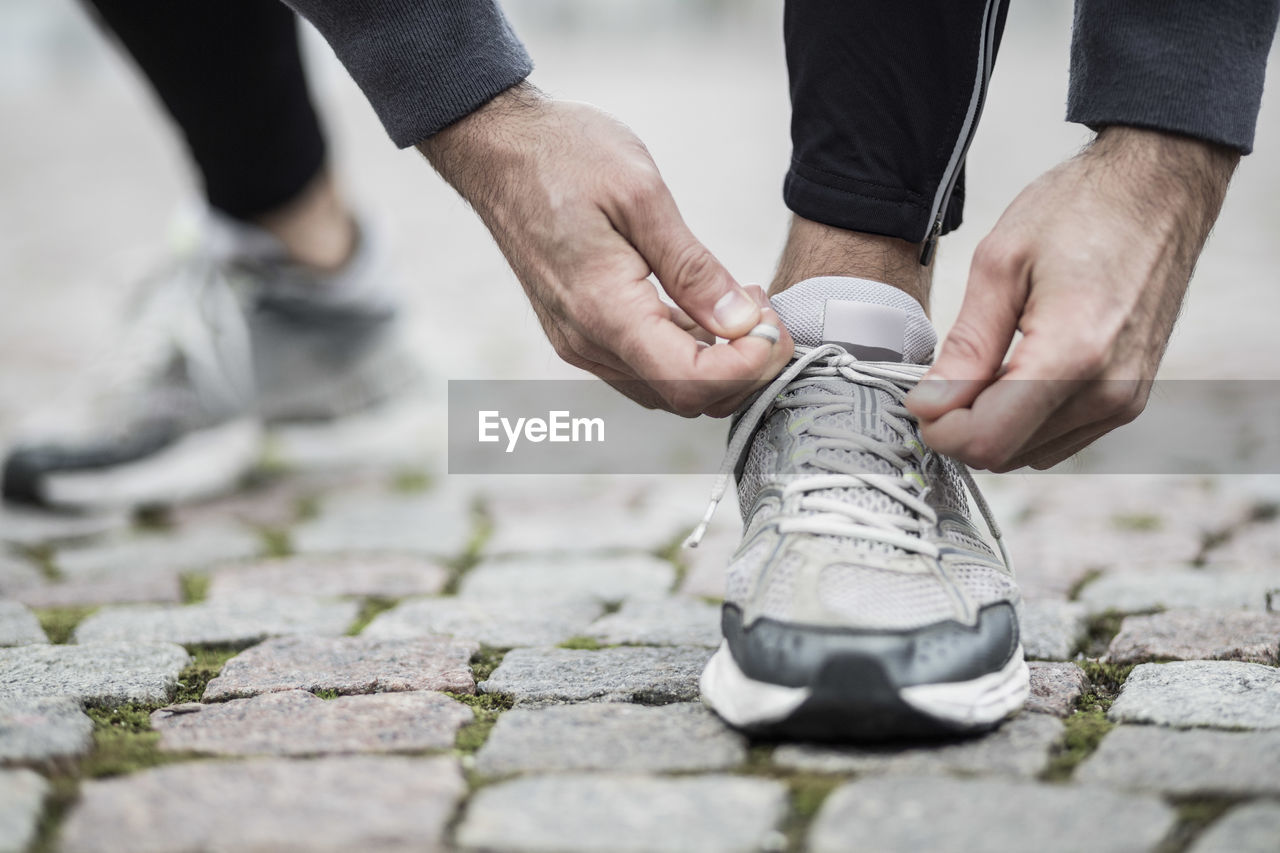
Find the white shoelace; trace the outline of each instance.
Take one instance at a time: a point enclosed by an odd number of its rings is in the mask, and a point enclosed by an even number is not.
[[[783,499],[801,496],[795,507],[804,513],[782,512],[768,521],[781,533],[801,532],[871,540],[935,558],[939,548],[921,535],[937,523],[937,514],[925,499],[931,488],[922,474],[941,458],[913,436],[914,417],[905,407],[905,397],[928,369],[923,365],[862,362],[838,346],[828,344],[807,350],[797,347],[799,355],[756,399],[735,425],[704,517],[683,544],[690,549],[698,545],[731,481],[732,475],[764,418],[773,408],[814,408],[814,413],[791,428],[816,438],[803,462],[828,473],[799,477],[784,486]],[[881,420],[901,441],[887,441],[847,429],[813,423],[820,416],[854,410],[861,403],[857,397],[833,393],[781,395],[784,390],[822,384],[833,377],[885,392],[894,400],[894,405],[880,409]],[[909,510],[906,515],[879,512],[811,492],[846,488],[872,488]],[[1011,572],[1012,568],[998,524],[966,465],[954,463]],[[823,449],[869,453],[901,472],[899,476],[855,471],[838,459],[817,455]]]

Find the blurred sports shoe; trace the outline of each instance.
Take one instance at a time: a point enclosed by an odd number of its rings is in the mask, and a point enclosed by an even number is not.
[[[91,389],[79,418],[60,417],[37,428],[11,450],[4,461],[3,492],[6,499],[73,509],[173,504],[232,490],[260,458],[265,424],[328,421],[375,406],[410,385],[416,374],[396,335],[396,308],[389,291],[381,252],[365,230],[353,256],[340,270],[324,274],[291,262],[280,242],[263,230],[210,214],[200,227],[192,248],[166,269],[145,283],[132,307],[128,331]]]
[[[724,466],[706,518],[690,540],[695,545],[732,473],[736,476],[745,525],[743,541],[731,561],[722,620],[724,640],[700,680],[704,700],[729,723],[754,733],[804,739],[871,740],[956,734],[992,728],[1022,705],[1030,692],[1016,615],[1020,597],[989,510],[966,468],[927,449],[903,401],[930,361],[937,336],[920,305],[896,288],[860,279],[829,277],[803,281],[772,300],[797,344],[795,359],[737,416]],[[998,550],[970,523],[966,488],[984,514]]]

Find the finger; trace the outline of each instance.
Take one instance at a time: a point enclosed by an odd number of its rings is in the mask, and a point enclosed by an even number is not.
[[[1029,444],[1004,466],[995,471],[1001,473],[1020,467],[1027,466],[1038,468],[1049,467],[1079,452],[1100,438],[1131,421],[1128,416],[1123,414],[1084,425],[1049,441],[1039,444]]]
[[[698,340],[710,345],[716,342],[716,336],[700,326],[685,312],[677,306],[668,306],[670,317],[675,324]]]
[[[922,421],[921,431],[926,443],[937,451],[954,457],[975,468],[996,470],[1016,456],[1050,417],[1081,389],[1085,382],[1072,356],[1073,348],[1064,337],[1042,332],[1024,337],[1015,352],[1008,369],[998,380],[982,391],[969,407],[954,410],[933,421]]]
[[[701,414],[708,406],[736,395],[742,399],[777,375],[793,353],[793,341],[772,309],[764,309],[762,317],[778,334],[778,341],[752,335],[709,346],[696,340],[667,319],[650,317],[617,329],[616,352],[638,376],[650,384],[666,402],[665,408],[685,416]]]
[[[1078,441],[1080,435],[1102,429],[1098,436],[1134,420],[1143,410],[1152,382],[1147,380],[1098,379],[1089,381],[1061,407],[1049,416],[1039,430],[1027,440],[1021,453],[1034,452],[1039,448],[1059,445],[1062,439]]]
[[[670,193],[660,179],[655,177],[653,185],[627,196],[627,202],[608,212],[614,227],[640,254],[653,270],[666,293],[700,326],[719,337],[735,339],[745,335],[760,321],[760,306],[733,278],[708,249],[697,240],[684,222]]]
[[[937,419],[948,412],[970,405],[998,374],[1009,346],[1017,329],[1028,291],[1029,267],[1019,254],[1002,249],[994,236],[989,236],[975,251],[967,287],[959,315],[943,343],[937,359],[920,383],[906,396],[906,406],[914,415],[927,420]]]

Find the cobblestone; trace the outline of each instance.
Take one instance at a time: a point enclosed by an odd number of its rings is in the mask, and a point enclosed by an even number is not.
[[[1277,842],[1280,837],[1280,804],[1273,802],[1259,802],[1239,806],[1225,815],[1205,832],[1191,848],[1190,853],[1274,853]]]
[[[25,546],[35,546],[91,539],[127,527],[128,517],[123,513],[80,514],[51,512],[21,507],[3,502],[0,506],[0,541]]]
[[[0,650],[0,698],[56,696],[68,696],[92,705],[114,705],[132,702],[151,703],[165,701],[176,684],[178,674],[190,659],[180,646],[164,643],[104,643],[81,646],[33,645]]]
[[[135,536],[56,552],[55,565],[67,580],[84,582],[109,580],[157,573],[174,575],[206,568],[214,564],[257,556],[262,550],[262,543],[253,531],[238,525],[211,525],[204,527]]]
[[[1153,850],[1175,823],[1174,811],[1153,797],[1121,794],[1104,789],[993,780],[916,777],[887,777],[854,781],[839,788],[825,800],[808,838],[813,853],[843,853],[850,849],[850,839],[857,839],[858,847],[885,853],[915,853],[919,851],[968,853],[977,847],[990,851],[1036,851],[1040,853],[1128,853]]]
[[[221,645],[244,646],[274,636],[292,635],[341,636],[355,620],[359,606],[355,601],[325,601],[309,598],[291,597],[241,596],[189,605],[135,605],[103,608],[86,618],[75,630],[76,641],[82,643],[120,641],[157,641],[191,645]]]
[[[1076,771],[1076,779],[1082,782],[1161,792],[1176,795],[1237,796],[1280,795],[1280,731],[1230,732],[1199,729],[1177,730],[1160,727],[1121,725],[1107,734],[1100,746]]]
[[[1107,658],[1120,664],[1149,660],[1186,660],[1209,659],[1246,661],[1275,665],[1280,663],[1280,613],[1262,613],[1249,611],[1188,610],[1127,617],[1107,651]]]
[[[1031,694],[1026,706],[1029,711],[1052,714],[1061,717],[1069,715],[1074,709],[1077,701],[1089,687],[1089,682],[1083,671],[1073,663],[1032,661],[1029,665],[1030,672]]]
[[[22,588],[12,593],[12,597],[32,607],[49,608],[91,606],[102,604],[157,603],[176,603],[182,601],[182,591],[178,573],[163,571],[147,571],[132,575],[120,575],[88,580],[75,580]]]
[[[92,747],[92,722],[83,712],[75,699],[57,696],[38,697],[12,696],[0,700],[0,764],[12,763],[43,762],[83,755]]]
[[[21,604],[15,601],[0,600],[0,646],[11,646],[35,644],[49,642],[35,615]]]
[[[0,596],[13,598],[18,591],[40,586],[45,583],[45,578],[35,566],[28,561],[0,552]]]
[[[25,850],[35,838],[38,821],[44,799],[48,791],[48,783],[38,774],[29,770],[20,769],[16,770],[0,770],[0,853],[19,853]]]
[[[734,776],[709,776],[686,778],[660,778],[590,774],[566,774],[518,779],[484,788],[473,797],[457,836],[462,848],[525,851],[596,851],[604,849],[660,851],[749,851],[761,849],[775,838],[775,829],[785,809],[786,789],[778,782]]]
[[[476,759],[476,772],[489,776],[545,771],[593,770],[619,772],[678,772],[728,770],[746,760],[746,742],[700,704],[681,703],[657,707],[622,704],[600,704],[551,707],[534,710],[515,709],[502,715]]]
[[[67,853],[105,853],[122,850],[141,853],[181,850],[267,850],[298,849],[336,851],[378,849],[421,850],[442,848],[444,829],[466,787],[453,758],[369,757],[333,757],[307,761],[276,759],[184,763],[139,772],[125,777],[84,783],[78,803],[62,831],[62,849]]]
[[[366,638],[401,639],[431,635],[449,635],[497,648],[524,646],[553,645],[582,634],[588,626],[604,609],[600,602],[589,598],[541,600],[532,608],[528,598],[438,598],[407,601],[377,616],[361,634]]]
[[[1076,602],[1049,600],[1027,601],[1022,609],[1020,625],[1021,640],[1027,659],[1063,661],[1071,659],[1077,647],[1085,638],[1087,627],[1087,616],[1084,606]]]
[[[722,601],[726,589],[728,565],[741,539],[741,524],[736,521],[736,497],[734,507],[722,506],[719,511],[722,515],[717,517],[716,525],[721,517],[734,516],[733,526],[712,527],[697,548],[681,550],[678,557],[687,567],[680,589],[681,593],[688,596]]]
[[[259,562],[224,566],[213,571],[208,593],[210,599],[242,596],[246,594],[281,596],[342,597],[352,596],[396,599],[414,595],[432,595],[441,591],[448,579],[448,570],[437,562],[423,557],[401,554],[374,554],[353,555],[305,555]]]
[[[588,495],[548,502],[540,495],[532,501],[521,498],[510,500],[497,497],[490,501],[494,532],[484,546],[484,553],[491,555],[511,553],[558,553],[625,550],[652,551],[669,544],[678,536],[688,532],[697,520],[697,505],[653,504],[645,500],[629,501],[624,491],[613,495]],[[588,514],[592,523],[583,526],[579,521]]]
[[[654,598],[664,596],[675,582],[675,569],[670,563],[648,555],[606,556],[571,555],[559,556],[544,555],[483,561],[465,575],[460,586],[460,596],[477,598],[537,596],[541,598],[591,597],[608,602],[622,601],[629,598]]]
[[[358,495],[326,504],[318,517],[297,527],[292,534],[292,546],[297,553],[388,552],[404,552],[444,557],[460,555],[471,540],[474,522],[466,505],[428,495],[415,497]]]
[[[948,773],[995,775],[1034,778],[1047,767],[1050,750],[1063,733],[1062,722],[1043,714],[1024,713],[1005,723],[993,733],[977,738],[942,745],[866,747],[834,747],[800,744],[783,744],[774,751],[774,764],[791,769],[831,774],[872,773],[933,774]]]
[[[180,709],[161,709],[152,713],[152,727],[161,732],[161,749],[229,755],[294,755],[448,749],[452,746],[458,729],[473,720],[471,709],[439,693],[411,692],[342,696],[326,701],[299,689]]]
[[[388,641],[351,637],[337,638],[287,637],[268,640],[243,652],[226,663],[219,676],[208,683],[203,698],[206,702],[295,689],[311,691],[331,690],[341,694],[433,690],[472,693],[475,685],[467,662],[477,650],[476,644],[442,638]]]
[[[1183,727],[1201,726],[1219,728],[1280,728],[1280,670],[1254,663],[1219,661],[1192,661],[1138,665],[1129,676],[1107,714],[1112,720]]]
[[[1237,571],[1190,568],[1178,568],[1136,572],[1120,572],[1105,575],[1083,587],[1079,599],[1092,615],[1112,610],[1125,613],[1138,613],[1160,609],[1215,608],[1265,610],[1266,591],[1280,585],[1280,570]]]
[[[653,704],[695,700],[698,696],[698,677],[711,652],[702,648],[668,647],[619,647],[592,651],[551,648],[516,649],[505,656],[501,664],[480,687],[483,692],[510,694],[518,702],[532,705],[592,701],[630,701]]]
[[[720,619],[720,607],[700,601],[674,597],[665,599],[627,601],[617,612],[601,617],[586,631],[587,635],[607,644],[674,645],[717,647],[721,642]]]

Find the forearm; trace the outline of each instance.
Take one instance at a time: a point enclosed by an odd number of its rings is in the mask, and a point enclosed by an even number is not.
[[[1230,147],[1246,155],[1252,149],[1268,55],[1280,10],[1280,0],[1125,0],[1076,0],[1067,119],[1094,127],[1124,125],[1167,131]]]
[[[410,147],[440,131],[525,78],[532,69],[531,61],[494,0],[284,0],[317,27],[364,92],[396,145]]]

